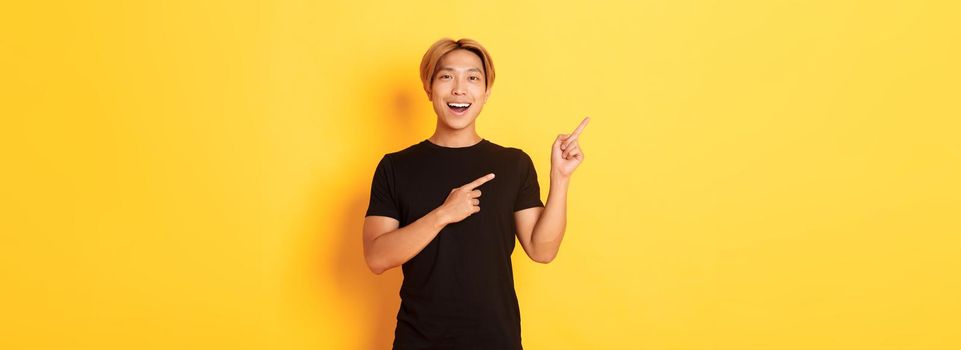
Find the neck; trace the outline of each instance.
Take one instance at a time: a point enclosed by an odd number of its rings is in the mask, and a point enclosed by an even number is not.
[[[482,139],[476,132],[472,125],[467,128],[456,130],[445,128],[441,125],[438,125],[433,135],[429,139],[429,141],[437,145],[448,147],[467,147],[476,144],[482,140]]]

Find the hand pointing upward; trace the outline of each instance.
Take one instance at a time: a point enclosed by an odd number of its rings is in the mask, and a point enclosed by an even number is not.
[[[552,146],[551,161],[552,175],[556,174],[563,177],[570,177],[573,172],[584,159],[584,154],[578,144],[578,138],[587,125],[590,119],[586,116],[583,120],[571,134],[559,134]]]

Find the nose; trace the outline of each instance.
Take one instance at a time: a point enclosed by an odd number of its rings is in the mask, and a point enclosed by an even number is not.
[[[456,79],[454,85],[452,89],[452,94],[457,95],[466,95],[466,91],[463,89],[462,85],[463,85],[461,80],[460,79]]]

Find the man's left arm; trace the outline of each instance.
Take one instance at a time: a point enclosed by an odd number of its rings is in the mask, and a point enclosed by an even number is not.
[[[518,211],[514,213],[518,239],[528,256],[533,260],[540,263],[548,263],[556,257],[566,228],[566,217],[567,197],[571,176],[575,170],[585,158],[578,144],[578,138],[590,119],[586,117],[572,134],[559,134],[552,147],[550,181],[550,187],[547,201],[544,207],[534,207]]]

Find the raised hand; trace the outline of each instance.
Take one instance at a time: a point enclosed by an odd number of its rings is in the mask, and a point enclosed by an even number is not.
[[[558,135],[552,147],[551,160],[552,173],[564,177],[570,177],[573,172],[584,159],[584,154],[578,144],[578,138],[587,125],[590,119],[589,117],[585,117],[575,130],[570,134],[562,134]]]
[[[460,187],[452,189],[446,200],[439,208],[445,218],[447,223],[453,223],[461,221],[471,215],[480,211],[480,202],[478,198],[481,196],[481,191],[476,188],[493,179],[496,176],[492,173],[486,175]]]

